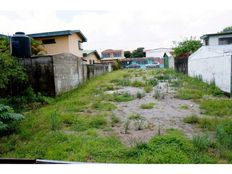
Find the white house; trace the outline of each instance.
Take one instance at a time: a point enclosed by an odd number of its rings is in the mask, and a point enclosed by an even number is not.
[[[203,38],[204,45],[189,57],[188,62],[188,75],[193,77],[196,76],[201,76],[203,81],[210,83],[211,82],[215,82],[216,86],[218,86],[221,90],[225,92],[230,93],[232,92],[232,88],[231,86],[232,82],[231,78],[232,72],[232,32],[230,33],[224,33],[208,34],[201,37],[202,40]]]
[[[232,32],[225,32],[223,33],[216,33],[203,35],[201,38],[203,41],[203,45],[208,46],[223,45],[227,45],[232,44]]]
[[[164,53],[169,52],[173,51],[172,50],[171,48],[155,48],[157,49],[152,49],[144,50],[145,54],[146,52],[146,57],[156,57],[163,58]]]

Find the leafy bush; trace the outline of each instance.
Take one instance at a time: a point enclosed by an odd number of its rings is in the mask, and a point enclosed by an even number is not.
[[[14,112],[12,108],[8,106],[0,104],[0,135],[5,135],[15,130],[15,124],[22,120],[23,118],[24,120],[24,116],[20,114],[14,113]]]

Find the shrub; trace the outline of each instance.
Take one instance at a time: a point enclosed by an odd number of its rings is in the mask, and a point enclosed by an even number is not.
[[[15,130],[15,126],[16,126],[15,124],[22,120],[23,118],[24,120],[24,116],[20,114],[14,113],[14,111],[11,107],[4,105],[0,104],[0,135],[5,135],[10,133]]]
[[[152,102],[150,103],[143,104],[139,107],[142,109],[152,109],[154,107],[155,103]]]

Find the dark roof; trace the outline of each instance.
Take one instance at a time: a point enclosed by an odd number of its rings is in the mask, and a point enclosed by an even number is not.
[[[232,34],[232,31],[229,31],[229,32],[215,33],[210,34],[206,34],[200,37],[202,39],[206,39],[211,36],[216,36],[225,35]]]
[[[91,54],[95,54],[98,59],[100,59],[100,55],[98,54],[97,50],[83,50],[83,56],[86,57]]]
[[[40,38],[49,37],[60,36],[71,35],[75,33],[76,33],[80,36],[83,41],[83,42],[87,42],[87,38],[84,36],[80,30],[65,30],[63,31],[44,32],[42,33],[29,34],[27,35],[33,38]]]

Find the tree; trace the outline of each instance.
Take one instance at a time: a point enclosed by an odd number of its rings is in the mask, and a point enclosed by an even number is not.
[[[181,56],[182,55],[186,53],[192,53],[199,49],[202,45],[201,41],[200,40],[196,40],[191,38],[189,40],[185,40],[181,42],[175,47],[173,48],[175,57]]]
[[[8,39],[2,38],[0,38],[0,88],[6,88],[7,85],[11,82],[21,82],[25,81],[27,77],[22,66],[17,62],[15,58],[10,55],[9,47],[9,43]]]
[[[126,58],[130,58],[131,56],[131,52],[129,51],[124,51],[124,55]]]
[[[145,52],[143,50],[145,49],[142,47],[140,47],[138,48],[132,52],[131,57],[132,58],[146,57],[145,56]]]
[[[232,32],[232,26],[227,26],[229,27],[225,27],[222,31],[223,32]]]

